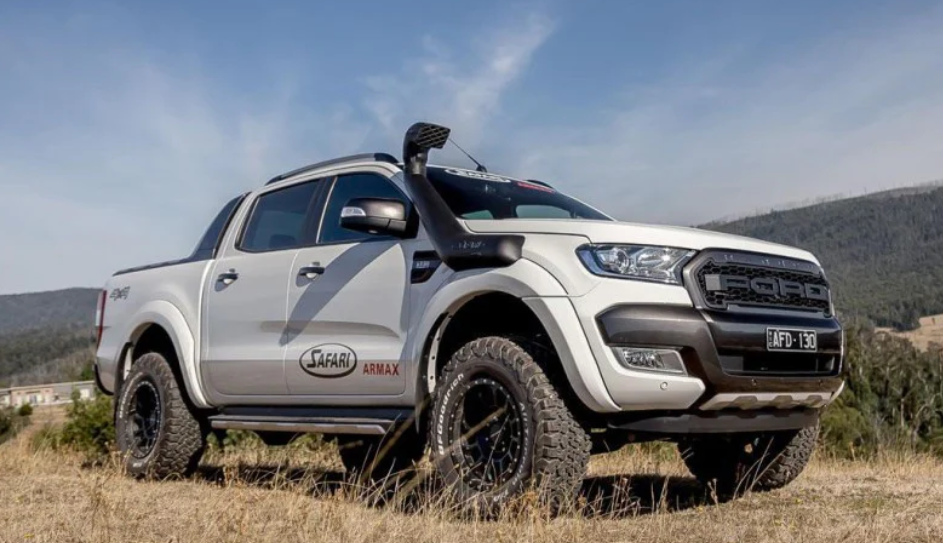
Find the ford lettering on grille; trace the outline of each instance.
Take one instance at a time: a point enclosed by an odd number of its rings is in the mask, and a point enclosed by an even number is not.
[[[713,292],[717,291],[750,290],[759,295],[784,298],[795,297],[827,301],[829,300],[828,288],[822,285],[792,281],[771,277],[759,277],[751,278],[746,276],[717,274],[708,274],[704,276],[706,290]]]
[[[702,255],[691,264],[692,285],[706,306],[715,309],[727,309],[731,306],[763,307],[821,312],[827,315],[831,313],[831,297],[828,284],[816,263],[778,258],[767,258],[761,255],[721,252],[709,252]]]

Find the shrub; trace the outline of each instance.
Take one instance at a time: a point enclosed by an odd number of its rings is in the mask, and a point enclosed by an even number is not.
[[[0,411],[0,444],[14,437],[18,431],[29,423],[29,418],[22,416],[16,411],[11,408],[2,408]]]
[[[33,408],[28,402],[19,407],[18,413],[20,417],[27,417],[31,416],[33,412]]]
[[[32,443],[34,447],[51,447],[56,449],[65,448],[97,455],[107,454],[111,449],[115,441],[115,433],[113,417],[113,402],[109,396],[100,395],[90,400],[81,400],[78,391],[73,391],[72,404],[68,407],[65,424],[60,428],[47,427],[36,433]]]
[[[0,439],[1,439],[12,431],[14,425],[13,422],[13,417],[9,409],[0,409]]]

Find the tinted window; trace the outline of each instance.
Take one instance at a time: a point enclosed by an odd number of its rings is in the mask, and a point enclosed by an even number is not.
[[[246,228],[240,248],[247,251],[271,251],[299,247],[307,241],[306,221],[310,204],[318,182],[306,182],[260,196],[255,206]]]
[[[508,219],[523,218],[559,218],[605,220],[613,220],[594,209],[543,184],[519,180],[498,175],[453,168],[429,167],[428,172],[429,180],[456,216],[467,219],[478,218]]]
[[[209,259],[214,258],[221,239],[233,216],[247,195],[243,194],[233,199],[226,204],[214,219],[199,242],[191,257],[195,259]]]
[[[404,202],[409,210],[409,203],[403,194],[387,178],[374,174],[350,174],[352,175],[339,176],[333,188],[323,220],[320,237],[320,243],[353,242],[370,239],[383,239],[383,236],[372,235],[345,229],[340,226],[340,214],[342,209],[348,201],[354,198],[377,198],[398,200]]]
[[[516,218],[573,218],[569,210],[551,205],[537,205],[526,204],[516,206]]]

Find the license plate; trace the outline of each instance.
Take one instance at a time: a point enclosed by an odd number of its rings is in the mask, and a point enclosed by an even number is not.
[[[784,351],[791,352],[795,351],[804,352],[817,352],[817,332],[810,330],[789,329],[775,328],[767,328],[766,332],[767,340],[767,351]]]

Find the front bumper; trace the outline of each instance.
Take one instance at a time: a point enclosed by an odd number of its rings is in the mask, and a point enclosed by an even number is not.
[[[648,305],[620,305],[598,314],[595,325],[605,346],[669,347],[679,349],[689,376],[701,381],[705,388],[695,401],[686,407],[707,411],[731,408],[748,409],[764,409],[821,408],[835,398],[842,385],[842,328],[835,319],[793,312],[755,313],[708,311],[686,306]],[[815,330],[818,335],[818,352],[813,354],[797,353],[770,353],[766,351],[766,327],[793,328]],[[629,409],[646,409],[645,405],[622,406]]]

